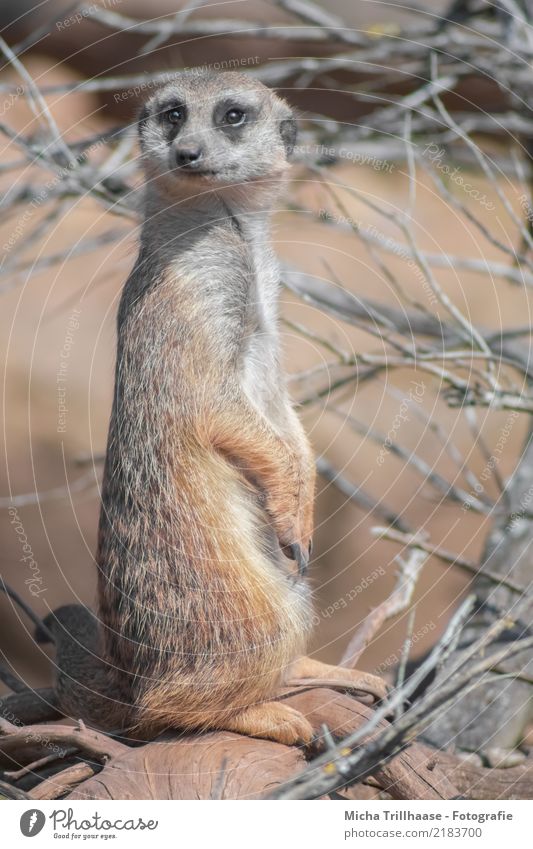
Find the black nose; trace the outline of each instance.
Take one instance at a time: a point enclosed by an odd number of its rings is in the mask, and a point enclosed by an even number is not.
[[[176,150],[176,161],[179,167],[195,166],[199,162],[202,157],[202,149],[199,147],[181,147]]]

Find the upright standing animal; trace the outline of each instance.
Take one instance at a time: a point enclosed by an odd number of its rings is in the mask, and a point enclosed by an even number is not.
[[[124,288],[119,310],[116,381],[104,476],[98,550],[100,635],[96,638],[90,614],[86,613],[88,637],[74,649],[79,671],[93,656],[102,654],[105,677],[78,671],[78,681],[89,675],[90,687],[106,697],[92,718],[102,726],[126,728],[138,735],[151,735],[171,726],[186,729],[222,728],[288,743],[311,740],[313,730],[306,717],[273,697],[281,684],[316,677],[383,695],[383,684],[371,675],[326,666],[303,656],[312,618],[309,588],[304,576],[311,547],[314,477],[314,463],[307,439],[288,397],[281,365],[277,321],[279,271],[270,245],[269,218],[285,179],[297,129],[288,104],[259,83],[240,74],[183,73],[152,96],[142,110],[138,124],[145,176],[143,224],[138,258]],[[79,614],[71,606],[48,618],[49,627],[66,634]],[[65,682],[62,699],[69,705],[68,686]],[[94,699],[87,693],[86,712]]]

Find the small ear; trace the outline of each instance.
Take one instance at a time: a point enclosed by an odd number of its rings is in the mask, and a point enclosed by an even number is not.
[[[290,157],[294,149],[297,136],[297,127],[296,120],[293,114],[290,112],[290,116],[281,120],[279,127],[281,138],[285,147],[287,157]]]

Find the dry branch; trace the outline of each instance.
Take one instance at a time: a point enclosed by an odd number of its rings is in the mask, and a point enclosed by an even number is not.
[[[56,799],[62,797],[82,783],[93,777],[97,771],[92,765],[85,763],[78,763],[66,768],[56,775],[47,778],[39,784],[36,788],[29,792],[29,797],[35,800],[48,799]]]
[[[396,558],[400,568],[398,573],[397,584],[391,595],[367,615],[362,624],[352,637],[341,659],[340,664],[354,669],[358,660],[376,634],[387,620],[405,611],[411,602],[418,578],[427,558],[427,554],[420,550],[412,550],[406,559]]]
[[[5,720],[0,719],[0,762],[10,761],[17,763],[18,758],[25,760],[30,754],[33,758],[35,751],[48,751],[53,750],[59,752],[72,748],[95,760],[100,763],[104,763],[112,757],[117,757],[128,749],[125,745],[98,731],[86,728],[82,723],[77,727],[54,725],[28,725],[21,727],[13,725]]]

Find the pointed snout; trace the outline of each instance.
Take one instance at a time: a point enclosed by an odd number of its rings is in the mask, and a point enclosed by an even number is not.
[[[197,145],[181,145],[175,149],[175,157],[176,165],[181,168],[187,168],[193,170],[199,168],[203,157],[203,150],[201,146]]]

